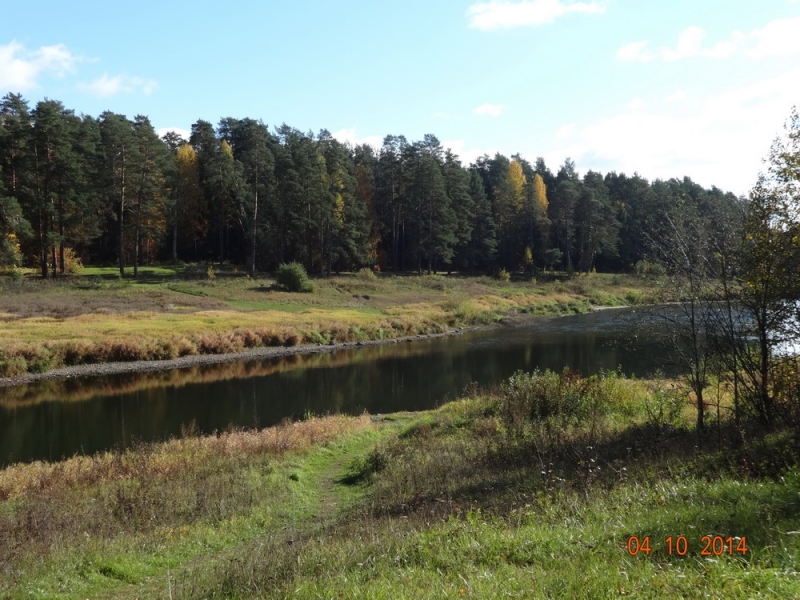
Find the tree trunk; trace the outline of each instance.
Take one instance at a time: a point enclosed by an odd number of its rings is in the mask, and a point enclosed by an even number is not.
[[[251,277],[255,277],[256,267],[256,251],[257,229],[258,198],[257,183],[257,176],[256,178],[256,189],[254,203],[252,234],[252,247],[250,271]]]
[[[49,273],[47,265],[47,254],[46,237],[44,229],[44,220],[41,209],[39,207],[39,226],[40,264],[42,277],[46,279],[49,277]]]
[[[134,262],[133,271],[134,278],[138,277],[139,256],[140,244],[141,218],[141,199],[138,205],[136,213],[135,234]]]
[[[125,199],[125,164],[124,145],[121,152],[123,166],[121,172],[121,184],[119,208],[119,263],[120,277],[124,277],[124,269],[125,265],[124,260],[124,221]]]
[[[174,214],[173,234],[172,245],[172,260],[173,264],[177,264],[177,246],[178,224],[177,226],[178,218],[178,211],[177,198],[176,200]]]

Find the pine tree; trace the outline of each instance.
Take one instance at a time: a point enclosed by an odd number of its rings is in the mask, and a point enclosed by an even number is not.
[[[33,237],[27,221],[24,217],[25,212],[32,209],[34,183],[30,166],[32,161],[30,149],[31,119],[28,104],[19,94],[7,94],[0,102],[0,194],[3,198],[2,205],[3,214],[0,233],[2,237],[4,261],[8,264],[18,264],[21,259],[19,247],[19,239],[15,232],[16,223],[20,225],[20,233],[27,232],[29,237]],[[42,273],[47,274],[46,262]],[[20,209],[24,214],[19,214]]]
[[[138,159],[136,155],[138,150],[133,131],[133,124],[124,116],[105,111],[100,117],[100,127],[103,158],[102,174],[104,192],[111,212],[112,220],[116,221],[117,250],[120,276],[124,278],[125,258],[125,216],[130,210],[130,203],[133,173],[133,167]]]
[[[2,169],[0,169],[0,267],[19,266],[22,258],[19,245],[19,237],[31,235],[30,225],[24,217],[16,198],[6,194],[2,176]]]
[[[355,167],[351,160],[349,150],[330,135],[326,130],[319,135],[319,142],[327,170],[328,193],[332,200],[333,213],[331,221],[331,229],[326,270],[329,274],[332,264],[337,264],[337,270],[346,267],[359,267],[368,260],[369,250],[369,227],[366,204],[356,200],[357,181],[354,175]]]
[[[148,118],[138,114],[133,121],[132,130],[135,151],[133,155],[134,160],[131,166],[131,195],[133,214],[134,242],[134,277],[138,277],[138,270],[144,245],[149,247],[152,241],[164,237],[167,226],[167,205],[168,193],[165,174],[170,158],[168,147],[157,135]]]
[[[619,225],[609,199],[609,193],[602,176],[598,173],[590,171],[584,176],[583,190],[577,201],[575,213],[576,217],[576,243],[578,255],[578,266],[581,271],[588,273],[592,268],[598,255],[602,255],[608,258],[614,257],[618,254],[617,249]]]
[[[355,146],[353,153],[353,161],[355,165],[356,190],[355,195],[357,201],[363,204],[368,226],[368,256],[369,264],[383,267],[387,265],[385,252],[381,254],[379,247],[381,239],[381,225],[377,212],[375,198],[376,193],[375,180],[375,174],[377,163],[377,158],[371,146],[364,144]]]
[[[456,220],[455,234],[456,242],[454,249],[454,263],[460,267],[469,267],[468,251],[473,232],[475,217],[475,204],[473,198],[469,193],[470,175],[462,166],[458,157],[448,150],[445,154],[442,172],[444,178],[445,190],[455,214]]]
[[[497,245],[495,225],[490,203],[484,187],[483,180],[476,169],[470,169],[469,192],[473,202],[474,212],[471,237],[468,250],[469,262],[467,266],[473,269],[480,268],[488,268],[494,260],[497,250]]]
[[[244,235],[250,245],[249,268],[251,277],[255,277],[257,250],[259,235],[259,205],[263,205],[269,199],[274,176],[274,158],[270,148],[270,137],[267,127],[262,122],[247,118],[240,120],[229,118],[221,120],[219,127],[220,134],[231,146],[235,160],[241,164],[241,169],[243,186],[238,196],[239,222]]]
[[[388,249],[391,260],[392,271],[404,268],[405,258],[405,242],[406,190],[408,183],[408,170],[407,159],[410,146],[404,136],[390,136],[384,138],[382,147],[379,152],[375,173],[376,212],[381,223],[384,240],[384,247]]]
[[[409,157],[412,165],[408,205],[408,223],[410,234],[411,253],[417,264],[417,271],[421,274],[424,263],[430,273],[441,263],[449,263],[453,256],[453,248],[456,242],[456,216],[446,191],[439,161],[442,153],[441,147],[434,136],[426,136],[425,140],[415,143]]]

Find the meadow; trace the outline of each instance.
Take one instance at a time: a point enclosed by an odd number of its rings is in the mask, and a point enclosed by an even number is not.
[[[112,268],[88,267],[79,274],[48,280],[27,276],[0,278],[0,378],[49,371],[59,367],[108,362],[168,359],[183,356],[230,353],[258,347],[340,343],[427,334],[492,323],[510,315],[546,315],[583,313],[595,306],[618,306],[645,302],[657,288],[656,280],[634,276],[594,274],[572,278],[550,273],[545,280],[506,281],[488,277],[376,274],[369,270],[313,280],[312,293],[291,293],[279,290],[271,277],[251,278],[232,267],[181,266],[141,268],[139,278],[121,277]]]
[[[676,380],[634,380],[613,372],[586,378],[567,372],[519,373],[494,389],[467,388],[460,399],[428,412],[352,417],[313,418],[258,431],[229,431],[201,438],[188,426],[180,439],[55,463],[18,464],[0,471],[0,597],[52,598],[600,598],[626,596],[641,598],[788,598],[800,595],[800,472],[797,461],[800,444],[796,427],[782,426],[767,430],[746,424],[736,429],[728,418],[731,397],[723,381],[718,385],[719,419],[712,418],[705,434],[694,431],[691,400]],[[640,540],[642,548],[632,555],[631,535]],[[668,547],[683,535],[687,545]]]

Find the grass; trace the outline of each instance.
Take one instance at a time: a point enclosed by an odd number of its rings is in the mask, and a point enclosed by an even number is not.
[[[655,291],[655,281],[628,276],[595,274],[545,282],[501,281],[485,277],[374,275],[364,272],[314,280],[314,293],[301,294],[279,291],[271,278],[252,279],[229,267],[219,269],[211,280],[200,266],[179,267],[149,267],[141,269],[139,279],[121,278],[113,268],[86,267],[81,275],[51,280],[8,278],[0,282],[0,377],[42,372],[65,366],[100,362],[167,359],[186,355],[231,353],[254,347],[357,341],[444,332],[451,329],[492,323],[510,315],[550,315],[586,312],[596,305],[620,305],[645,301]]]
[[[612,372],[588,378],[549,373],[519,374],[494,390],[467,389],[463,398],[433,411],[368,418],[329,417],[255,432],[230,432],[218,437],[191,437],[119,453],[71,459],[62,463],[19,465],[0,471],[0,597],[245,598],[600,598],[626,596],[641,598],[791,598],[800,595],[800,474],[798,429],[734,429],[728,421],[713,422],[704,436],[691,429],[692,408],[676,382],[634,380]],[[747,553],[702,556],[704,535],[746,538]],[[630,556],[626,546],[630,536],[650,537],[652,553]],[[664,539],[684,535],[688,541],[687,555],[668,554]],[[723,410],[731,402],[722,390]]]

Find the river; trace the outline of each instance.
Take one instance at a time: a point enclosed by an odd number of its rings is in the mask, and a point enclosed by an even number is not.
[[[637,311],[609,310],[579,316],[542,318],[524,326],[500,327],[442,338],[341,350],[331,353],[256,360],[151,373],[56,380],[0,389],[0,465],[37,460],[56,460],[76,454],[90,454],[113,448],[126,447],[137,441],[158,441],[181,435],[182,428],[193,422],[201,433],[210,433],[231,427],[262,427],[279,423],[282,419],[334,413],[360,414],[366,411],[372,414],[429,409],[458,396],[472,381],[484,386],[498,383],[518,370],[571,368],[587,375],[619,368],[628,375],[646,376],[658,368],[657,359],[665,355],[654,336],[636,332]]]

